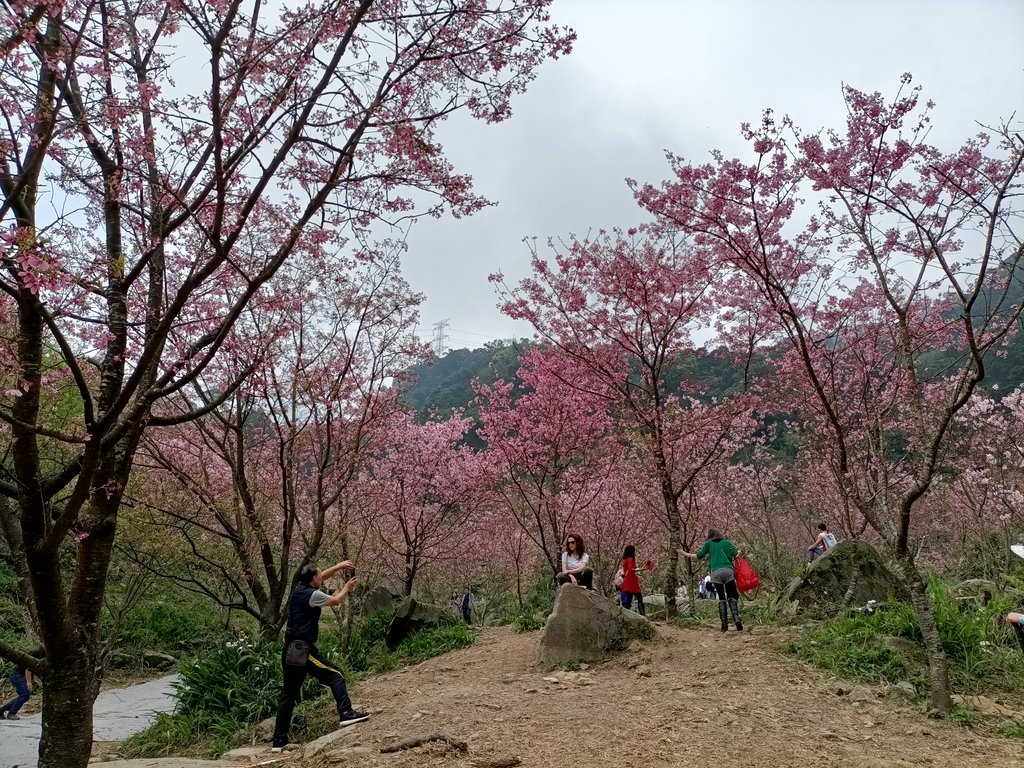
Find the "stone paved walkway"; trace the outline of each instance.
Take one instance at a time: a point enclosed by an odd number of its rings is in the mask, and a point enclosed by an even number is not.
[[[171,685],[177,678],[176,674],[121,689],[112,689],[101,692],[94,706],[94,741],[121,741],[146,728],[153,720],[156,712],[170,712],[174,706]],[[41,714],[24,715],[19,721],[0,720],[0,768],[36,768],[41,728]]]

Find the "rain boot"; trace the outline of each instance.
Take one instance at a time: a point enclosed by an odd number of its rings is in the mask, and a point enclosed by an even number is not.
[[[718,605],[719,609],[719,613],[721,621],[721,631],[725,633],[728,629],[728,609],[726,601],[720,599]]]
[[[729,598],[728,602],[734,619],[737,631],[742,631],[743,627],[740,616],[737,598]],[[723,618],[723,626],[727,626],[727,620]],[[723,608],[720,611],[723,617],[725,616],[725,612]]]

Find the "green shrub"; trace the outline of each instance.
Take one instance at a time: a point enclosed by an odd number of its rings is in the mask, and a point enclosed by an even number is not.
[[[890,604],[872,614],[862,613],[841,617],[808,631],[786,646],[787,650],[838,675],[887,682],[911,681],[920,690],[927,690],[926,654],[915,612],[910,605]],[[987,606],[949,598],[943,585],[936,580],[929,585],[929,593],[942,644],[947,655],[953,690],[969,693],[992,689],[1024,692],[1024,657],[998,619],[1013,606],[1006,597],[996,597]]]
[[[275,711],[281,688],[280,643],[272,645],[246,641],[226,645],[219,650],[183,669],[180,680],[174,684],[175,694],[178,701],[176,711],[186,713],[206,713],[213,721],[224,720],[245,723],[261,720]]]
[[[134,736],[125,743],[123,750],[126,755],[136,757],[158,757],[180,753],[183,749],[205,740],[203,752],[215,758],[234,745],[235,735],[249,724],[262,720],[275,712],[281,688],[280,644],[264,644],[256,642],[230,643],[183,669],[180,680],[173,685],[177,704],[173,715],[161,714],[147,730]]]
[[[546,619],[534,613],[525,612],[516,616],[513,620],[513,624],[516,632],[521,633],[536,631],[541,629],[545,626]]]
[[[546,616],[553,610],[555,598],[555,591],[553,577],[550,571],[544,570],[535,576],[529,588],[523,595],[523,603],[521,608],[516,608],[517,615],[523,613],[531,613]]]
[[[421,630],[410,635],[393,652],[386,647],[385,640],[388,626],[394,615],[393,611],[382,611],[364,618],[353,632],[349,647],[348,664],[351,671],[374,674],[386,672],[399,667],[406,663],[415,663],[472,644],[476,637],[462,619],[451,614],[443,613],[437,626]]]
[[[160,715],[150,728],[126,741],[122,750],[126,756],[153,758],[190,751],[216,757],[238,744],[241,734],[250,726],[276,712],[282,681],[280,661],[281,643],[266,644],[255,641],[228,644],[183,669],[180,681],[174,685],[177,704],[174,715]],[[388,651],[383,641],[392,614],[386,611],[366,618],[353,631],[347,662],[326,656],[351,680],[355,672],[380,673],[472,644],[476,636],[462,621],[453,616],[444,616],[439,625],[410,635],[394,652]],[[330,707],[323,707],[315,700],[331,694],[313,678],[307,678],[301,701],[295,712],[294,736],[306,740],[320,736],[338,725]],[[323,652],[336,644],[333,633],[328,631],[322,634],[319,646]]]
[[[132,736],[121,745],[118,753],[129,758],[157,758],[180,754],[184,750],[196,742],[205,731],[205,716],[201,714],[179,714],[157,713],[154,722],[145,730]]]
[[[394,609],[386,609],[364,617],[354,629],[349,643],[348,666],[353,672],[382,672],[396,667],[400,664],[387,649],[384,642],[388,626],[394,615]]]
[[[152,649],[178,653],[185,652],[189,653],[221,646],[227,638],[217,611],[212,611],[207,603],[183,598],[179,595],[163,594],[153,599],[145,599],[125,617],[119,629],[119,645],[139,651]]]
[[[475,641],[475,636],[465,623],[457,620],[449,621],[443,620],[439,626],[424,629],[409,636],[396,648],[396,654],[405,661],[415,663],[470,645]]]

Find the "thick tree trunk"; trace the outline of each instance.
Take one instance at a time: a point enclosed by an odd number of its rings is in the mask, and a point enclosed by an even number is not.
[[[924,580],[918,570],[910,554],[898,558],[898,564],[910,592],[911,600],[916,613],[926,650],[931,688],[931,700],[932,708],[942,715],[948,715],[952,709],[949,680],[948,663]]]
[[[678,568],[679,550],[681,546],[681,532],[677,515],[670,515],[669,537],[668,570],[665,587],[666,591],[665,602],[667,619],[674,619],[678,614],[676,595],[678,584]]]
[[[404,592],[403,591],[404,596],[408,597],[412,595],[414,581],[416,573],[414,567],[411,563],[407,563],[406,567],[406,571],[403,588]]]
[[[267,643],[274,643],[279,637],[282,624],[281,619],[275,620],[277,621],[261,619],[259,629],[259,633],[261,640]]]
[[[23,603],[35,634],[39,633],[39,623],[34,600],[32,595],[28,562],[25,556],[25,549],[20,524],[14,507],[9,499],[3,498],[0,502],[0,533],[5,541],[9,552],[13,560],[18,577],[17,588]]]
[[[89,763],[93,738],[93,707],[99,688],[99,678],[96,673],[97,661],[84,644],[77,651],[51,663],[45,681],[45,693],[42,698],[42,732],[39,751],[39,768],[85,768]]]
[[[687,581],[687,589],[688,591],[687,600],[690,612],[690,616],[697,616],[696,603],[696,587],[695,580],[696,572],[692,562],[688,558],[686,563]]]
[[[522,576],[521,569],[518,559],[516,562],[516,594],[518,606],[520,610],[523,610],[524,604],[522,589]]]

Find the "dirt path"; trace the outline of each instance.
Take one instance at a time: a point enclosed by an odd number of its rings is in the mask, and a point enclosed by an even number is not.
[[[485,629],[476,646],[359,684],[353,698],[373,711],[372,720],[358,726],[358,749],[346,757],[345,766],[427,766],[470,767],[480,760],[517,756],[525,768],[579,765],[589,768],[677,766],[796,766],[872,768],[915,766],[1007,768],[1024,766],[1024,744],[977,734],[962,726],[926,719],[917,708],[894,695],[857,704],[836,694],[838,682],[770,650],[783,636],[777,631],[722,635],[707,628],[684,630],[662,625],[657,640],[610,663],[592,666],[578,673],[559,673],[563,681],[551,682],[533,666],[540,633],[517,635],[507,628]],[[379,754],[379,748],[398,739],[426,735],[440,730],[469,743],[469,754],[460,754],[437,743],[395,754]]]

